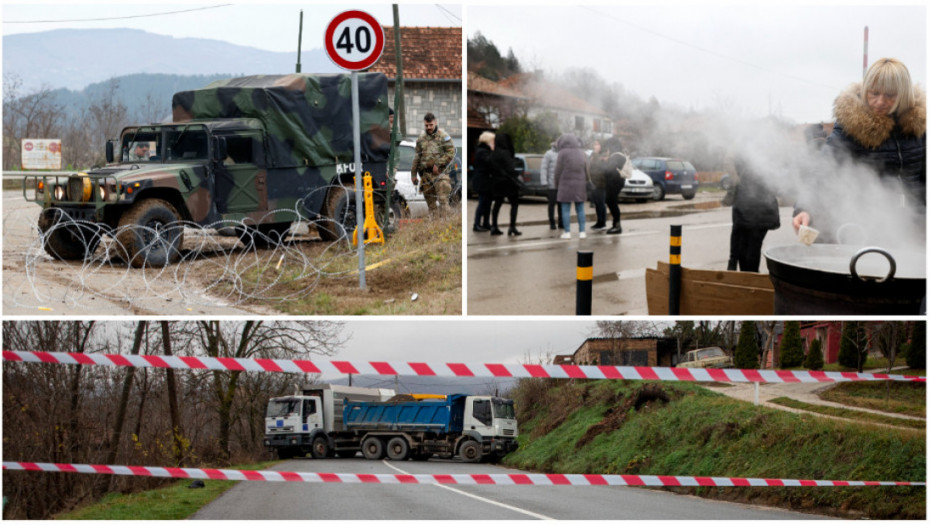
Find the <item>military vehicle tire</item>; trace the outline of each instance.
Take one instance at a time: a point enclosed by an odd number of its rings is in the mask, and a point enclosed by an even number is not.
[[[311,447],[311,454],[314,459],[324,459],[331,454],[328,439],[324,436],[317,436],[313,441]]]
[[[43,247],[47,253],[55,259],[64,260],[84,260],[93,254],[100,242],[102,233],[101,229],[88,223],[74,222],[68,225],[68,221],[63,219],[61,210],[52,208],[44,211],[40,216],[38,224],[43,236]]]
[[[410,448],[407,439],[401,436],[395,436],[387,442],[386,453],[388,458],[393,461],[406,461],[410,456]]]
[[[379,460],[383,458],[385,454],[385,449],[383,441],[379,438],[375,437],[368,437],[362,442],[361,449],[364,456],[367,459]]]
[[[481,446],[477,441],[471,440],[467,440],[460,446],[459,453],[463,461],[469,463],[477,463],[481,461],[482,457],[481,450]]]
[[[161,199],[151,198],[136,202],[120,218],[118,231],[116,239],[124,259],[134,267],[148,266],[153,267],[162,267],[176,261],[179,257],[183,239],[183,227],[178,213],[170,203]]]
[[[235,229],[240,241],[248,248],[253,247],[262,249],[282,244],[290,229],[291,223],[275,223],[271,224],[261,224],[257,226],[237,226]]]
[[[346,236],[350,237],[355,228],[357,222],[354,190],[344,185],[331,187],[321,212],[323,217],[317,223],[317,229],[322,239],[326,241],[334,241]]]

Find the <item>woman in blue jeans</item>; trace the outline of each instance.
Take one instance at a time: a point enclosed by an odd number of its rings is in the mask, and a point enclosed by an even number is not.
[[[579,239],[586,238],[584,207],[587,195],[587,166],[585,153],[582,149],[580,140],[572,134],[566,134],[561,136],[557,142],[557,147],[559,151],[555,168],[555,177],[557,189],[557,199],[562,209],[562,224],[564,232],[561,236],[562,239],[571,239],[570,223],[571,213],[571,204],[574,203],[579,226]]]

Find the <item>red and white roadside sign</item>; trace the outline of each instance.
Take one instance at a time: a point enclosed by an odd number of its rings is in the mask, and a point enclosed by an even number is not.
[[[350,71],[359,71],[369,68],[377,62],[383,52],[384,44],[384,33],[382,27],[373,16],[363,11],[355,10],[349,10],[337,15],[327,26],[324,39],[325,48],[329,57],[337,66]]]
[[[61,169],[61,139],[22,139],[22,169],[27,170],[51,170],[56,171]]]

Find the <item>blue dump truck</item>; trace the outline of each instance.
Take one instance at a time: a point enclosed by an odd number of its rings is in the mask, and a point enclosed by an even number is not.
[[[496,461],[517,447],[517,424],[512,400],[497,397],[456,394],[447,396],[395,395],[390,390],[324,385],[305,387],[298,395],[270,399],[266,416],[266,430],[265,445],[283,459],[310,454],[315,458],[338,457],[355,457],[360,451],[366,459],[426,460],[435,455],[445,458],[459,457],[466,462]]]

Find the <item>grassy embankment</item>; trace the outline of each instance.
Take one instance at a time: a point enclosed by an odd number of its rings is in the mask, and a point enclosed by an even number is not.
[[[916,382],[883,381],[877,382],[868,382],[854,382],[838,384],[832,388],[820,393],[819,397],[825,400],[852,406],[917,417],[926,417],[926,383]]]
[[[460,315],[462,310],[462,237],[460,208],[453,207],[448,217],[404,221],[396,232],[386,237],[385,244],[366,244],[366,290],[359,289],[358,258],[354,250],[341,246],[334,250],[328,243],[312,242],[299,245],[303,256],[312,261],[320,273],[301,278],[304,259],[295,262],[291,270],[286,259],[277,271],[275,262],[254,265],[261,270],[243,272],[241,286],[246,290],[262,290],[259,295],[267,297],[295,297],[289,301],[255,299],[250,302],[270,307],[287,314],[342,315]],[[277,257],[270,249],[268,257]]]
[[[754,406],[709,391],[697,385],[610,381],[585,382],[557,386],[540,381],[518,387],[517,400],[523,399],[521,426],[521,448],[505,460],[511,466],[544,472],[708,476],[847,480],[924,481],[926,469],[926,433],[912,430],[897,431],[853,422],[849,423]],[[876,519],[923,519],[926,515],[926,496],[924,487],[883,487],[825,488],[706,488],[668,489],[705,497],[781,507],[848,518],[866,517]]]
[[[185,519],[215,499],[238,482],[234,481],[226,481],[204,480],[205,488],[189,489],[192,480],[181,480],[162,488],[130,494],[110,493],[100,500],[69,512],[58,515],[55,519],[66,520],[86,519],[91,520],[130,520],[147,519],[168,520]],[[265,470],[278,461],[271,461],[255,464],[227,467],[233,470]]]

